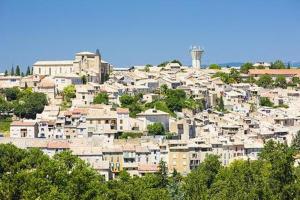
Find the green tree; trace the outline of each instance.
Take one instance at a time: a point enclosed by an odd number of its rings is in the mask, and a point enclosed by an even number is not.
[[[220,70],[222,68],[217,64],[212,64],[209,66],[209,70],[210,69]]]
[[[159,163],[158,168],[158,174],[157,174],[159,182],[159,187],[164,188],[167,186],[168,182],[168,170],[167,165],[165,161],[161,160]]]
[[[182,64],[179,60],[175,59],[170,62],[171,63],[178,63],[181,67],[182,65]]]
[[[18,116],[25,118],[35,119],[37,113],[41,113],[44,109],[44,106],[48,103],[46,95],[43,93],[34,92],[32,93],[26,94],[21,97],[18,101],[14,107],[14,113]]]
[[[13,76],[15,75],[15,71],[13,66],[11,69],[10,75]]]
[[[21,74],[19,65],[16,66],[15,74],[16,76],[20,76]]]
[[[5,70],[4,76],[8,76],[8,72],[9,71]]]
[[[298,152],[300,152],[300,130],[299,130],[294,138],[293,138],[291,146]]]
[[[276,60],[275,62],[271,64],[270,69],[285,69],[286,68],[284,63],[280,60]]]
[[[177,111],[181,111],[184,106],[184,105],[186,98],[186,92],[185,94],[184,90],[178,89],[168,89],[166,92],[165,101],[168,107],[172,112]]]
[[[281,75],[278,75],[275,80],[274,85],[277,87],[283,88],[287,88],[287,82],[285,76]]]
[[[294,199],[295,195],[295,178],[293,166],[295,161],[294,157],[294,153],[293,149],[287,146],[287,144],[277,143],[270,139],[265,145],[263,150],[260,155],[260,159],[269,163],[271,167],[270,168],[270,176],[268,180],[268,184],[272,192],[272,194],[275,198],[273,199],[284,199],[282,200]]]
[[[267,74],[260,76],[256,83],[259,87],[268,88],[272,87],[273,83],[273,80],[271,76]]]
[[[63,91],[64,100],[68,102],[70,102],[72,98],[75,98],[76,96],[76,90],[75,85],[71,84],[73,85],[69,85],[64,88]]]
[[[260,106],[273,107],[274,105],[274,103],[267,97],[260,97],[260,98],[259,102]]]
[[[18,97],[21,93],[20,89],[18,87],[14,87],[12,88],[7,88],[4,90],[7,101],[17,100]]]
[[[144,68],[145,73],[146,72],[149,72],[150,70],[150,68],[147,64]]]
[[[93,102],[95,104],[108,104],[109,102],[109,98],[107,93],[105,92],[101,92],[99,93],[94,97]]]
[[[29,76],[31,73],[29,65],[27,68],[26,75],[27,76]]]
[[[220,98],[217,99],[217,110],[221,112],[224,112],[225,110],[224,102],[223,97],[221,94]]]
[[[87,84],[87,79],[86,75],[85,75],[81,76],[82,85],[83,84]]]
[[[164,135],[165,133],[165,129],[162,123],[156,122],[152,124],[150,124],[147,126],[148,134],[151,135]]]
[[[164,84],[160,86],[160,94],[161,94],[165,95],[168,89],[168,86],[165,84]]]
[[[215,179],[217,175],[222,167],[220,162],[218,156],[214,155],[208,155],[205,159],[203,163],[200,164],[200,166],[190,172],[184,181],[184,185],[183,185],[185,193],[185,199],[209,199],[209,190],[214,182]]]
[[[240,72],[244,74],[247,74],[249,71],[249,69],[254,69],[254,67],[252,63],[246,62],[248,63],[244,63],[240,68]]]

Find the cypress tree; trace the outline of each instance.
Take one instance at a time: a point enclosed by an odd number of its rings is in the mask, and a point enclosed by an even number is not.
[[[10,74],[11,76],[15,75],[14,67],[11,68],[11,73]]]
[[[18,76],[20,76],[21,72],[20,74],[20,69],[18,64],[16,67],[15,75]]]
[[[8,76],[8,72],[9,71],[5,70],[5,76]]]
[[[29,65],[27,68],[26,75],[27,76],[29,76],[31,73]]]

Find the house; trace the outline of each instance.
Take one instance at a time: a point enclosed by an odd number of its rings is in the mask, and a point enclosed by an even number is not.
[[[137,114],[137,119],[139,119],[143,121],[143,125],[142,129],[145,130],[147,130],[147,126],[150,124],[157,123],[162,123],[162,124],[167,132],[169,129],[169,113],[164,112],[159,110],[153,109],[149,109],[141,113]]]
[[[37,122],[33,121],[14,121],[11,123],[10,130],[10,137],[15,138],[37,138],[38,136],[38,126]]]

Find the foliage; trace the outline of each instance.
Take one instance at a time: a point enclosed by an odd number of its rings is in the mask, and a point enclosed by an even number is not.
[[[274,105],[274,103],[267,97],[260,97],[260,101],[259,102],[260,106],[273,107]]]
[[[218,161],[218,156],[212,155],[208,155],[200,166],[192,171],[187,177],[185,180],[183,187],[184,187],[185,195],[185,199],[208,199],[209,195],[209,190],[215,179],[218,173],[221,168],[221,164],[219,160]]]
[[[14,113],[18,116],[23,118],[25,117],[26,118],[35,119],[37,113],[41,113],[43,111],[44,107],[48,103],[46,95],[43,93],[34,92],[32,93],[24,94],[16,103],[14,107]]]
[[[81,78],[82,84],[85,84],[83,85],[87,84],[87,79],[86,75],[82,75]]]
[[[211,64],[209,67],[209,69],[213,69],[220,70],[222,68],[217,64]]]
[[[300,152],[300,130],[299,130],[294,138],[293,138],[291,146],[298,152]]]
[[[26,75],[27,76],[29,76],[31,73],[29,65],[27,68]]]
[[[276,60],[275,62],[271,64],[270,69],[285,69],[286,68],[284,63],[280,60]]]
[[[217,98],[217,105],[216,109],[221,112],[227,111],[226,110],[224,104],[223,95],[222,97],[222,94],[220,98]]]
[[[158,167],[158,173],[154,174],[148,174],[143,177],[131,176],[125,171],[121,171],[115,180],[104,181],[100,174],[83,161],[73,155],[68,151],[61,152],[50,158],[41,151],[35,148],[27,149],[20,149],[11,144],[0,144],[0,199],[71,199],[136,200],[155,200],[159,199],[164,200],[203,200],[210,199],[214,200],[265,199],[280,199],[284,200],[300,198],[299,188],[300,180],[300,167],[294,167],[294,148],[290,148],[285,144],[277,143],[271,140],[266,144],[257,161],[245,160],[237,160],[228,165],[223,167],[220,162],[218,157],[214,155],[207,155],[204,161],[186,177],[182,177],[175,169],[169,177],[167,164],[161,160]]]
[[[182,65],[182,64],[179,60],[175,59],[170,62],[171,63],[178,63],[181,67]]]
[[[140,138],[143,134],[140,132],[124,132],[120,135],[122,136],[119,136],[119,139],[123,139],[134,138]]]
[[[148,134],[151,135],[164,135],[165,133],[165,129],[162,123],[154,122],[156,123],[150,124],[147,126]]]
[[[13,66],[11,69],[10,75],[13,76],[15,75],[15,71]]]
[[[133,96],[132,95],[124,94],[119,98],[121,105],[121,107],[128,108],[129,108],[130,113],[128,114],[132,117],[136,117],[136,115],[144,110],[144,108],[142,102],[141,103],[142,98],[142,94],[138,94]]]
[[[9,117],[0,117],[0,133],[9,133],[10,129],[10,125],[12,121],[13,120]]]
[[[239,83],[241,82],[241,78],[240,73],[237,69],[232,68],[230,71],[230,73],[220,72],[215,73],[212,77],[213,78],[219,77],[222,81],[223,82],[227,84]]]
[[[287,82],[285,76],[281,75],[278,75],[275,80],[274,84],[277,88],[278,87],[286,89],[287,87]]]
[[[107,93],[105,92],[101,92],[99,93],[94,97],[93,102],[95,104],[108,104],[109,102],[109,98]]]
[[[266,74],[261,76],[260,76],[256,83],[259,87],[268,88],[272,87],[273,83],[272,77],[270,75]]]
[[[6,88],[4,91],[6,98],[8,101],[17,100],[17,99],[21,92],[19,88],[18,87],[15,87],[11,88]]]
[[[72,98],[75,98],[76,96],[76,92],[75,85],[71,84],[71,85],[66,86],[63,90],[64,101],[65,100],[68,102],[70,102]]]
[[[254,69],[254,68],[253,64],[248,62],[249,63],[244,63],[240,68],[240,72],[244,74],[247,74],[249,71],[249,69]]]
[[[5,70],[4,76],[8,76],[8,72],[9,71]]]
[[[20,76],[21,74],[19,65],[16,66],[15,74],[16,76]]]
[[[10,144],[0,144],[0,199],[81,199],[108,199],[106,195],[106,187],[100,175],[77,157],[70,154],[70,152],[63,152],[56,155],[51,159],[40,150],[34,148],[27,150],[19,149]]]

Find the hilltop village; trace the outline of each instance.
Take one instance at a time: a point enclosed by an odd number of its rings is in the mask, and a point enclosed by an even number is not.
[[[217,155],[222,165],[226,166],[236,160],[257,160],[259,155],[267,141],[273,140],[290,145],[300,129],[300,69],[291,68],[280,61],[271,62],[244,63],[240,68],[229,66],[223,68],[215,64],[201,69],[199,57],[193,57],[193,66],[184,66],[179,60],[167,61],[155,66],[149,65],[126,68],[116,68],[102,59],[99,51],[94,52],[81,52],[76,54],[74,60],[56,61],[38,61],[28,68],[26,73],[22,73],[18,67],[0,75],[0,112],[1,116],[0,129],[1,134],[0,143],[11,143],[20,148],[28,149],[33,147],[38,148],[51,157],[60,152],[68,150],[88,163],[107,180],[116,178],[121,171],[125,170],[132,175],[142,176],[158,172],[160,160],[165,162],[169,173],[176,171],[185,176],[202,163],[209,154]]]

